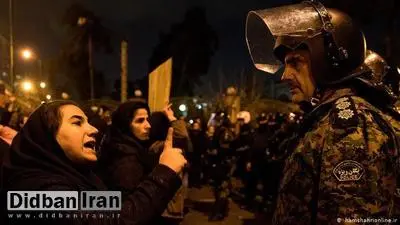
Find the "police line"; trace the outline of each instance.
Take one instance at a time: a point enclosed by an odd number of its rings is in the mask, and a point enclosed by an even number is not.
[[[7,209],[10,211],[79,211],[77,210],[86,211],[117,211],[121,210],[121,205],[122,203],[120,191],[83,191],[79,193],[76,191],[7,191]]]

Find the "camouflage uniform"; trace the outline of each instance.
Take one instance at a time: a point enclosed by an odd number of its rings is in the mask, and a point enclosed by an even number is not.
[[[278,201],[273,220],[273,224],[338,224],[338,219],[353,218],[399,218],[399,197],[396,193],[396,166],[395,162],[397,154],[392,140],[382,126],[381,117],[394,128],[396,133],[400,135],[400,123],[382,112],[363,99],[353,95],[349,88],[336,91],[331,97],[312,112],[312,116],[301,138],[296,142],[295,147],[287,159],[285,165],[279,191]]]

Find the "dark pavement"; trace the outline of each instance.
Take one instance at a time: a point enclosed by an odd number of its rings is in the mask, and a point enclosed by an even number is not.
[[[210,186],[205,186],[201,188],[193,188],[189,189],[188,193],[187,206],[189,208],[189,212],[185,216],[183,221],[180,225],[208,225],[206,224],[220,225],[270,225],[270,220],[269,216],[263,215],[257,215],[253,213],[240,208],[238,204],[233,200],[231,198],[229,205],[229,215],[223,221],[211,222],[208,221],[208,215],[214,201],[212,190]]]

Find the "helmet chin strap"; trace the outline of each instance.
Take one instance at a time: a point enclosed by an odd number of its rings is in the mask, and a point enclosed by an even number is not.
[[[321,94],[319,90],[320,89],[316,89],[314,92],[313,96],[311,98],[310,102],[313,107],[317,106],[320,102],[321,96]]]
[[[300,108],[304,113],[308,113],[312,111],[315,107],[319,105],[321,98],[321,92],[319,88],[316,88],[313,94],[313,95],[310,100],[305,100],[300,102],[299,104]]]

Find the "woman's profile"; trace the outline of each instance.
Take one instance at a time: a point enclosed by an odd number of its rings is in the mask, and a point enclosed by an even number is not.
[[[97,129],[90,125],[86,116],[79,106],[71,101],[55,101],[50,103],[45,103],[38,107],[31,115],[25,125],[15,137],[9,150],[5,152],[3,167],[3,190],[2,197],[4,198],[6,191],[16,190],[27,191],[106,191],[107,187],[103,183],[91,170],[97,161],[96,140]],[[72,224],[130,224],[146,224],[154,217],[160,214],[181,184],[178,174],[186,162],[184,158],[179,152],[172,148],[172,131],[170,131],[158,165],[138,186],[135,192],[122,199],[123,205],[118,221],[102,220],[92,220],[85,218],[71,221],[67,219],[39,220],[20,220],[11,222],[19,224]]]

